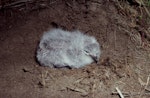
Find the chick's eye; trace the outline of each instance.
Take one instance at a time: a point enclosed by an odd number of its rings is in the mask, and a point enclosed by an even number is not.
[[[85,53],[90,53],[86,50],[84,50]]]

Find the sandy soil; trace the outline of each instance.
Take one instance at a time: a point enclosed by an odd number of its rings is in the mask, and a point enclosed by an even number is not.
[[[128,97],[137,98],[150,98],[150,86],[149,82],[150,68],[150,43],[148,33],[150,34],[149,26],[150,22],[146,12],[142,12],[142,17],[139,17],[141,14],[139,10],[144,10],[144,7],[140,8],[136,5],[131,5],[127,2],[118,2],[114,0],[65,0],[67,1],[59,0],[52,0],[48,2],[46,0],[41,2],[38,0],[40,2],[26,4],[28,5],[24,7],[0,9],[0,14],[0,67],[0,98],[120,98],[116,90],[117,86],[123,94]],[[100,60],[98,64],[91,64],[79,69],[68,69],[64,68],[60,69],[44,67],[40,66],[36,61],[35,56],[36,48],[41,37],[44,31],[51,29],[52,28],[62,28],[68,30],[72,30],[77,29],[82,31],[89,35],[95,36],[101,45],[102,53]]]

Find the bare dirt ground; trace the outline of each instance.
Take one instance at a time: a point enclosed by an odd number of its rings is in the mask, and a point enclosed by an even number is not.
[[[39,0],[31,2],[32,0],[28,2],[26,1],[10,5],[14,1],[8,2],[8,0],[3,0],[7,2],[0,2],[1,5],[8,5],[6,6],[0,6],[0,98],[120,98],[116,88],[120,88],[119,89],[125,98],[150,98],[150,85],[149,81],[150,77],[150,21],[148,7],[143,4],[147,3],[137,2],[139,0],[131,0],[132,2],[113,0],[46,0]],[[79,69],[68,69],[64,68],[60,69],[44,67],[40,66],[36,61],[35,56],[36,48],[43,32],[52,28],[62,28],[68,30],[78,29],[89,35],[95,36],[101,45],[102,53],[100,60],[98,64],[91,64]]]

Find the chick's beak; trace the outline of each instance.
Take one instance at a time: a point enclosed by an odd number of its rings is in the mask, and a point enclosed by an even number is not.
[[[98,58],[95,56],[91,56],[91,57],[95,63],[98,63]]]

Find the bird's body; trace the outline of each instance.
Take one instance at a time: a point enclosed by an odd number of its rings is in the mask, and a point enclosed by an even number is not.
[[[63,29],[54,29],[50,31],[44,33],[43,37],[42,37],[40,42],[39,45],[37,52],[37,59],[40,63],[40,64],[44,66],[55,67],[68,67],[66,66],[73,68],[79,68],[86,65],[91,63],[94,61],[92,57],[90,56],[93,54],[87,53],[85,52],[90,51],[88,50],[92,51],[94,54],[92,55],[98,58],[96,59],[99,59],[100,55],[100,50],[99,45],[95,38],[90,36],[85,35],[79,31],[70,32],[62,30]],[[91,44],[91,46],[93,45],[95,47],[90,47]],[[91,50],[89,49],[92,48],[94,48],[93,50]],[[95,49],[96,48],[96,50],[94,50]],[[85,50],[87,49],[87,51]],[[96,52],[95,54],[94,52]]]

